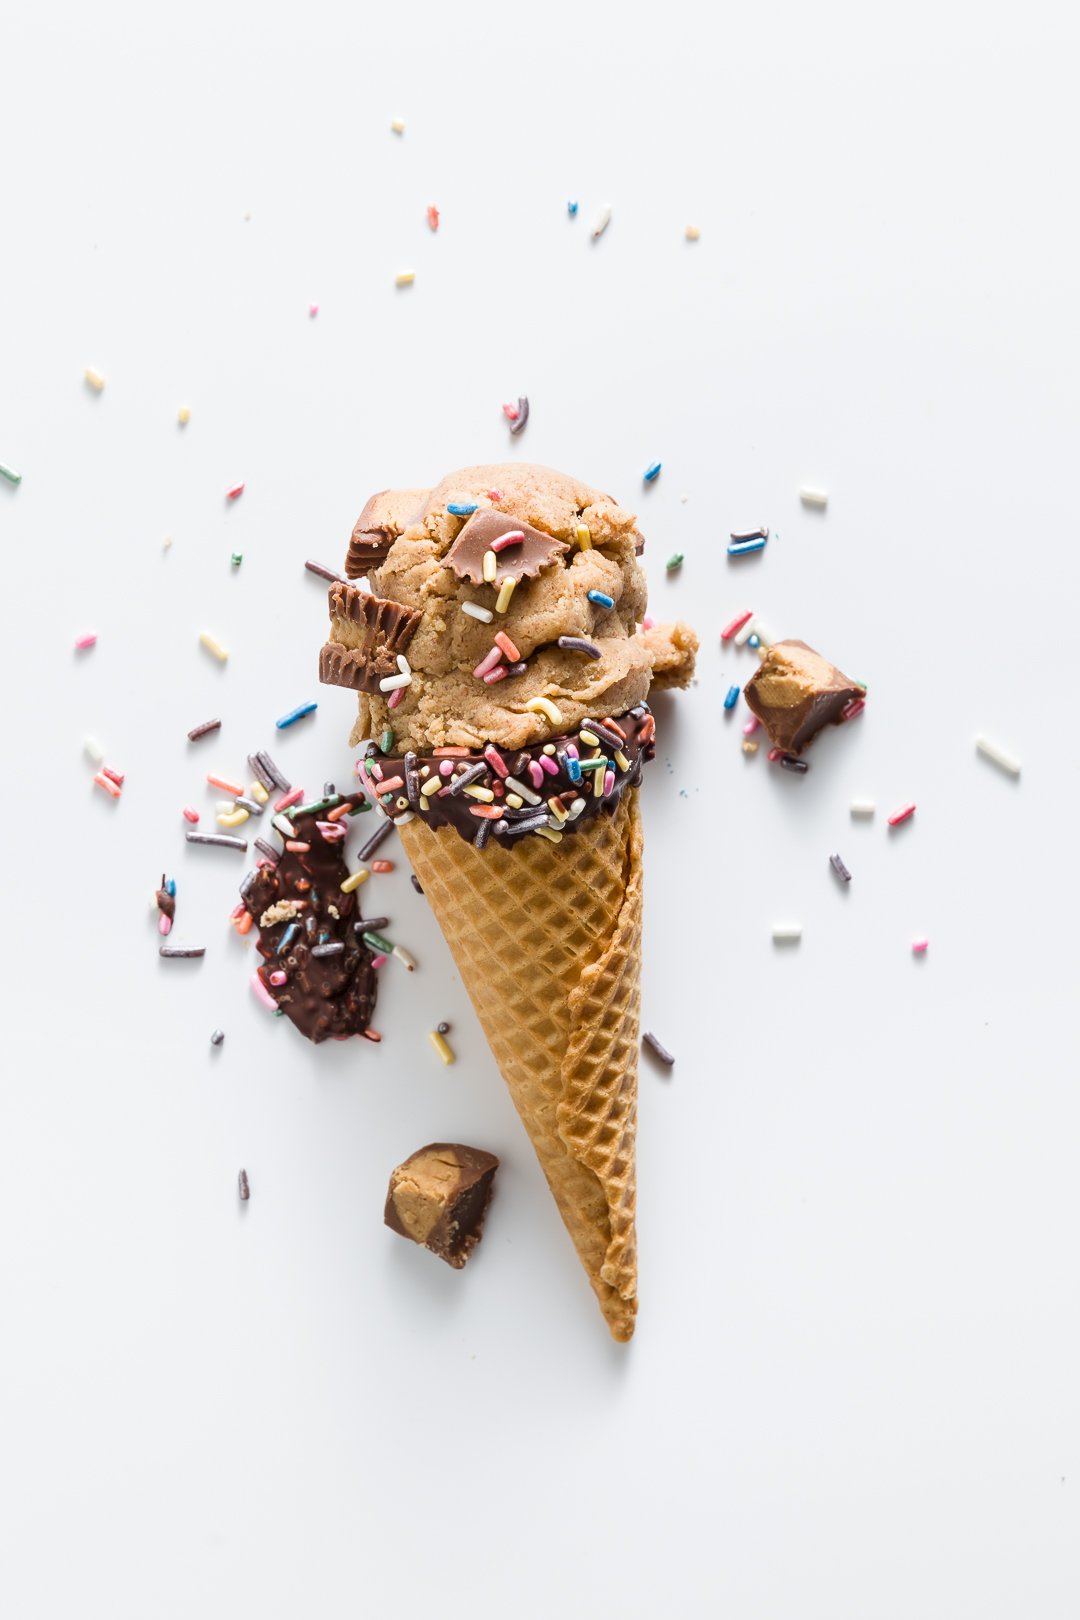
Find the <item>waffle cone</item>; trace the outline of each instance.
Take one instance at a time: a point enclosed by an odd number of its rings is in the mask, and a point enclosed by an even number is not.
[[[528,834],[509,849],[493,838],[479,851],[449,826],[432,828],[419,818],[400,827],[402,842],[439,922],[613,1336],[624,1342],[632,1335],[637,1304],[635,1217],[635,1152],[642,898],[642,834],[636,788],[626,790],[613,816],[601,815],[565,836],[560,845]]]

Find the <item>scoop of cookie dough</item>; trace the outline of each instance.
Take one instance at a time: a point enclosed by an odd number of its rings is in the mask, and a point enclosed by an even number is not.
[[[686,685],[692,675],[696,636],[685,624],[638,633],[646,603],[646,580],[635,555],[641,544],[634,517],[608,496],[566,474],[536,465],[479,465],[453,473],[428,492],[386,492],[369,502],[357,526],[368,556],[382,558],[366,564],[373,594],[421,615],[406,654],[413,678],[392,710],[382,692],[361,690],[353,743],[393,730],[397,750],[453,746],[522,748],[569,730],[593,716],[621,714],[646,698],[651,685]],[[533,577],[521,576],[500,613],[498,586],[461,577],[446,559],[474,512],[489,509],[562,542]],[[509,644],[487,681],[473,673],[489,657],[500,631]],[[467,602],[492,617],[485,623],[462,610]],[[589,649],[559,645],[560,639],[586,643]],[[500,575],[512,551],[499,552]],[[351,549],[348,571],[361,571]],[[409,522],[403,516],[410,503],[418,507]]]

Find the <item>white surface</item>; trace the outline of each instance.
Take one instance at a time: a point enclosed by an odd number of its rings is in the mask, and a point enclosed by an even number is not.
[[[1070,730],[1077,577],[1077,9],[1028,4],[1002,28],[985,5],[696,8],[292,7],[66,5],[6,17],[0,127],[5,155],[0,457],[25,475],[0,495],[7,600],[7,950],[16,968],[0,1141],[3,1338],[0,1598],[16,1620],[411,1612],[455,1616],[728,1616],[764,1620],[1073,1619],[1080,1608],[1080,1210],[1075,1042],[1076,754]],[[611,1344],[429,914],[402,869],[364,890],[421,966],[386,965],[377,1021],[385,1043],[310,1049],[249,995],[250,954],[225,923],[243,858],[183,847],[181,803],[213,804],[200,776],[265,744],[308,786],[349,772],[350,696],[315,684],[325,596],[302,559],[336,561],[368,492],[504,457],[566,465],[640,510],[656,612],[692,616],[705,641],[696,690],[658,705],[663,742],[645,794],[649,858],[644,1020],[678,1056],[672,1077],[643,1061],[640,1142],[641,1320],[629,1351]],[[815,745],[805,780],[741,754],[742,707],[724,721],[720,700],[754,655],[718,647],[718,629],[744,605],[870,683],[865,717]],[[380,1224],[386,1176],[404,1153],[441,1135],[482,1143],[504,1158],[487,1237],[463,1276],[393,1238]],[[165,866],[179,879],[177,939],[208,944],[203,964],[159,963],[147,896]],[[90,787],[86,732],[129,777],[119,805]],[[764,520],[777,532],[763,556],[728,565],[725,532]],[[1016,783],[974,753],[983,729],[1024,762]],[[424,1032],[450,1019],[458,1065],[443,1069]],[[273,718],[313,695],[319,715],[278,739]],[[499,405],[525,391],[529,428],[511,441]],[[222,734],[189,750],[185,730],[216,711]],[[802,943],[775,949],[770,924],[798,917]],[[197,645],[207,627],[232,649],[221,669]],[[890,836],[885,816],[910,796],[917,818]],[[803,483],[828,488],[827,513],[800,506]],[[854,875],[842,889],[827,866],[837,849]]]

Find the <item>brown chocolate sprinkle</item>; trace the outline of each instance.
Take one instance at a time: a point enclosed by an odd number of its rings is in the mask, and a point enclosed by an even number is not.
[[[225,1036],[223,1031],[219,1029],[215,1029],[211,1034],[210,1041],[211,1045],[216,1048],[220,1048],[224,1042]]]
[[[570,549],[567,543],[535,528],[523,521],[486,507],[468,518],[445,559],[446,564],[458,578],[479,585],[485,583],[483,567],[485,555],[500,536],[517,531],[525,537],[496,554],[495,587],[508,579],[535,578],[541,570]]]
[[[518,396],[518,415],[510,421],[510,434],[516,436],[523,430],[528,420],[529,414],[529,401],[527,396]]]
[[[662,1064],[668,1067],[674,1066],[675,1058],[662,1044],[652,1032],[647,1031],[642,1034],[642,1042]]]
[[[241,1169],[238,1174],[238,1187],[239,1197],[241,1201],[248,1201],[250,1197],[250,1188],[248,1176],[246,1169]]]
[[[557,645],[560,649],[580,652],[593,659],[600,659],[602,655],[601,650],[594,644],[584,638],[568,636],[560,636],[557,641]]]
[[[189,959],[201,958],[206,954],[206,947],[173,947],[162,945],[159,949],[159,955],[164,958]]]
[[[222,724],[221,719],[213,719],[202,723],[187,732],[188,740],[193,742],[220,729]]]
[[[422,896],[424,893],[421,883],[415,874],[410,874],[412,886],[413,886],[416,892]]]
[[[386,839],[390,836],[394,829],[394,822],[388,819],[378,826],[357,853],[357,860],[361,864],[370,858]]]
[[[340,583],[347,584],[348,580],[341,574],[313,560],[307,560],[304,566],[307,571],[332,583]]]

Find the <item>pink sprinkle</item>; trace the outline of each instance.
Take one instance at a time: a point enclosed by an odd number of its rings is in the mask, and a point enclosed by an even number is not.
[[[290,852],[303,854],[310,852],[311,844],[307,841],[292,839],[285,840],[285,849]]]
[[[381,779],[384,773],[382,765],[375,760],[374,756],[368,755],[365,762],[369,778],[373,777],[377,780]]]
[[[742,728],[744,736],[751,736],[759,728],[761,723],[757,715],[752,715],[750,719]]]
[[[769,762],[774,763],[782,757],[784,751],[778,747],[773,747],[768,751],[767,758]]]
[[[912,943],[912,950],[914,954],[922,954],[926,952],[928,948],[929,939],[924,937],[916,939]]]
[[[296,787],[276,801],[274,806],[275,812],[281,812],[295,804],[301,802],[304,796],[304,791],[302,787]]]
[[[502,407],[503,412],[509,421],[516,421],[519,415],[519,410],[517,406],[509,403],[504,403]]]
[[[234,921],[240,918],[244,913],[246,909],[245,903],[241,900],[230,913],[230,920]]]
[[[644,615],[641,628],[644,630],[648,630],[654,627],[655,621],[651,615]]]
[[[540,764],[535,759],[528,762],[528,771],[532,785],[536,790],[540,790],[543,786],[544,774]]]
[[[542,770],[550,775],[558,775],[559,771],[559,766],[555,759],[546,754],[542,754],[539,758],[538,762]]]
[[[170,933],[172,926],[172,919],[163,912],[159,916],[159,933],[165,937]]]
[[[392,872],[395,868],[395,862],[388,860],[373,860],[370,867],[372,872],[381,873],[387,873]]]
[[[483,676],[484,684],[492,685],[497,683],[507,677],[508,672],[505,666],[501,665]]]
[[[721,631],[721,640],[729,640],[751,619],[753,610],[747,610],[730,621]]]
[[[522,543],[525,538],[524,532],[520,530],[511,530],[497,537],[491,542],[489,547],[493,552],[498,553],[511,546]]]
[[[510,773],[494,745],[490,744],[484,750],[484,757],[493,770],[503,779]]]
[[[250,985],[257,999],[268,1009],[277,1012],[278,1004],[267,988],[259,974],[255,972],[250,979]]]
[[[76,636],[74,645],[77,650],[85,650],[91,648],[95,645],[98,638],[96,632],[86,632]]]
[[[609,768],[605,773],[603,790],[604,796],[608,796],[612,792],[615,781],[615,774],[613,770]]]
[[[316,317],[319,311],[319,307],[318,303],[313,303],[309,305],[309,316],[312,318]]]
[[[230,487],[226,493],[226,498],[231,501],[236,500],[244,491],[246,485],[242,482]]]
[[[121,795],[121,788],[113,782],[100,771],[93,778],[94,783],[109,793],[114,799],[118,799]]]
[[[439,226],[440,217],[438,208],[434,205],[428,205],[426,212],[427,222],[431,230],[434,232],[438,230]]]
[[[843,710],[841,714],[841,719],[845,721],[849,720],[857,716],[865,709],[866,705],[865,699],[859,698],[851,701]]]
[[[896,826],[908,820],[914,816],[916,805],[913,801],[902,806],[888,817],[888,823],[890,827]]]
[[[103,774],[120,788],[124,785],[125,777],[124,773],[118,772],[107,766],[103,767]]]
[[[191,824],[198,824],[200,817],[199,813],[193,806],[184,806],[182,810],[183,817]]]
[[[269,978],[271,985],[276,987],[281,986],[287,983],[287,974],[284,970],[278,969],[270,973]]]
[[[474,669],[473,673],[475,678],[481,679],[500,662],[502,655],[500,648],[496,645]]]
[[[343,840],[346,836],[347,828],[341,822],[316,821],[316,827],[325,839],[330,842]]]
[[[501,502],[503,495],[502,491],[494,488],[488,491],[488,498],[495,502]]]
[[[387,702],[388,710],[394,710],[400,704],[403,699],[406,687],[400,687],[393,690],[390,695]]]
[[[521,655],[517,647],[509,637],[501,630],[496,633],[494,638],[496,646],[501,649],[511,663],[520,661]]]
[[[384,965],[388,958],[387,958],[386,954],[380,954],[372,958],[372,967],[377,969]]]
[[[405,785],[404,780],[401,776],[394,776],[379,783],[379,794],[382,795],[400,790]]]
[[[444,777],[448,777],[452,775],[455,767],[452,759],[444,759],[440,762],[439,769],[439,774]]]
[[[577,745],[573,743],[567,743],[565,751],[568,756],[577,759],[580,757]]]

